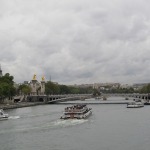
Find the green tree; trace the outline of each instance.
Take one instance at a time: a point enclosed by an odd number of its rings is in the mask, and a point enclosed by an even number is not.
[[[52,94],[59,94],[60,92],[60,90],[59,85],[56,84],[50,81],[48,81],[45,85],[45,92],[47,95]]]
[[[93,96],[100,96],[101,94],[99,90],[97,89],[93,89]]]
[[[24,93],[22,94],[27,95],[30,93],[31,93],[31,87],[25,84],[23,84],[19,86],[18,90],[22,92],[20,93]]]
[[[70,91],[70,94],[79,94],[80,92],[79,88],[75,87],[69,87]]]
[[[0,77],[0,99],[2,102],[4,98],[7,98],[12,99],[12,97],[16,94],[16,90],[14,86],[14,80],[13,82],[14,77],[12,75],[11,77],[9,73],[6,73],[4,76]]]
[[[67,94],[71,93],[70,90],[70,88],[68,86],[64,85],[59,85],[60,90],[60,94]]]
[[[150,93],[150,84],[144,86],[143,87],[141,90],[138,91],[141,93]]]

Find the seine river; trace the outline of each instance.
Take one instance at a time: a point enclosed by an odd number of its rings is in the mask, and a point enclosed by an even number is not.
[[[51,105],[45,105],[15,109],[5,111],[10,115],[9,119],[4,121],[0,121],[0,150],[150,150],[150,106],[145,106],[142,108],[138,108],[134,109],[130,108],[126,108],[126,104],[92,104],[87,107],[91,107],[93,112],[92,116],[85,120],[61,120],[59,119],[62,114],[62,112],[67,105],[65,104],[55,104]],[[121,98],[110,98],[112,99],[121,100]]]

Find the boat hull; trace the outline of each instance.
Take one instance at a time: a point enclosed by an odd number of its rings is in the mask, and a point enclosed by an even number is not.
[[[127,105],[127,108],[137,108],[144,107],[144,105]]]
[[[0,109],[0,121],[5,120],[7,120],[9,116],[9,115],[4,113],[3,109]]]
[[[0,121],[7,120],[8,120],[8,117],[0,117]]]
[[[89,117],[90,115],[91,117],[92,111],[90,109],[88,112],[82,115],[64,115],[59,119],[85,119]]]
[[[146,102],[146,103],[143,104],[145,105],[150,105],[150,102]]]

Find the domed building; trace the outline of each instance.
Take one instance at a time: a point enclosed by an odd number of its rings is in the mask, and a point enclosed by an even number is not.
[[[34,74],[32,79],[29,84],[31,88],[31,93],[29,94],[34,95],[45,95],[45,79],[43,75],[40,82],[37,80],[36,74]]]

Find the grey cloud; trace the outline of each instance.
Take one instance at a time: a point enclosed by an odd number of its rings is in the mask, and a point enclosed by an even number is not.
[[[8,72],[15,76],[15,82],[21,82],[32,79],[33,74],[36,73],[38,77],[44,75],[48,81],[51,75],[52,79],[57,82],[66,84],[83,83],[106,82],[149,82],[149,75],[150,71],[149,62],[150,52],[149,54],[150,40],[149,34],[150,32],[150,11],[148,7],[150,2],[145,0],[135,0],[131,1],[117,0],[110,2],[102,0],[88,1],[90,0],[78,0],[74,1],[66,0],[58,1],[60,0],[25,0],[27,1],[19,0],[1,0],[0,5],[0,62],[2,66],[3,72]]]

